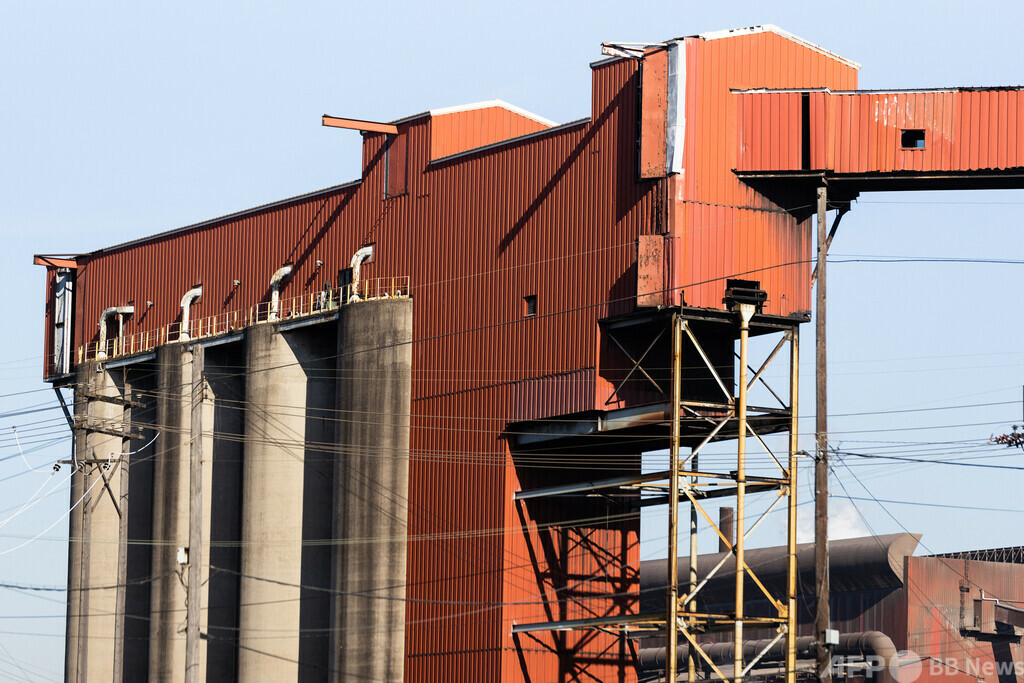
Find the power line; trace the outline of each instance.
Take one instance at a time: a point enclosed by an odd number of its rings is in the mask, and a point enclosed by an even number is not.
[[[888,455],[878,455],[866,454],[849,451],[836,451],[837,454],[857,457],[862,458],[892,460],[922,464],[937,464],[953,466],[968,467],[991,469],[1024,471],[1024,466],[999,465],[982,463],[973,463],[951,460],[931,460]]]

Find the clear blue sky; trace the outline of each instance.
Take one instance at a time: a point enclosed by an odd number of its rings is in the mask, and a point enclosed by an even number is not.
[[[56,486],[69,474],[28,473],[11,440],[10,425],[21,425],[33,449],[55,437],[63,440],[27,455],[39,469],[68,454],[67,430],[54,410],[11,417],[9,411],[56,405],[52,392],[40,390],[44,270],[30,265],[33,253],[84,252],[359,177],[359,135],[320,127],[321,113],[386,121],[433,108],[499,98],[560,122],[589,115],[590,61],[600,58],[600,41],[654,41],[706,31],[771,23],[861,63],[861,88],[1024,84],[1023,10],[1012,2],[716,3],[674,2],[624,3],[335,3],[34,3],[6,0],[0,25],[0,254],[5,328],[0,341],[0,493],[0,524],[37,490]],[[1019,281],[1024,266],[966,263],[839,263],[846,255],[1024,259],[1020,214],[1024,192],[865,195],[844,222],[832,250],[837,263],[829,271],[832,441],[844,450],[940,458],[998,456],[976,462],[1024,465],[1017,452],[988,450],[977,443],[1022,421],[1023,360]],[[865,464],[852,456],[846,459],[873,495],[885,500],[1021,509],[1023,473],[935,465]],[[900,525],[874,502],[856,501],[867,524],[848,502],[835,501],[843,531],[920,531],[932,551],[1024,544],[1024,514],[887,504]],[[59,680],[62,671],[64,594],[0,590],[0,679]],[[61,483],[53,494],[0,529],[0,582],[59,586],[65,583],[67,486]],[[809,417],[813,403],[812,347],[805,344],[803,411]],[[837,477],[854,497],[868,497],[846,466],[837,463]],[[967,405],[983,407],[847,417],[842,414]],[[768,529],[760,542],[773,545],[781,536]],[[34,543],[11,550],[56,523]]]

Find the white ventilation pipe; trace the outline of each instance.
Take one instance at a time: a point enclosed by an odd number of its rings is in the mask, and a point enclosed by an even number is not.
[[[361,248],[355,252],[350,263],[350,267],[352,271],[352,281],[350,285],[351,294],[348,301],[359,301],[358,291],[358,287],[360,280],[360,268],[362,263],[373,255],[374,249],[372,245],[368,245]]]
[[[106,348],[107,336],[107,319],[114,315],[119,315],[118,338],[122,333],[122,326],[123,322],[120,316],[134,314],[134,306],[131,305],[106,308],[101,314],[99,322],[99,340],[97,348],[96,359],[107,358]]]
[[[268,316],[268,320],[276,320],[278,316],[279,298],[281,283],[292,271],[292,265],[285,265],[278,269],[274,274],[270,282],[271,294],[270,310]]]
[[[188,290],[182,298],[180,304],[182,310],[182,314],[179,338],[179,341],[188,341],[190,338],[189,330],[190,318],[190,308],[192,304],[202,296],[202,285],[200,285]]]

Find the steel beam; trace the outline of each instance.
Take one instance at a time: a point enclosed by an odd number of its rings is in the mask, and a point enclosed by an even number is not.
[[[355,119],[350,119],[330,116],[325,114],[322,118],[322,126],[358,130],[364,132],[369,132],[393,134],[398,134],[398,129],[396,125]]]
[[[602,480],[598,480],[532,490],[514,492],[513,500],[522,500],[575,493],[636,485],[666,479],[670,476],[668,470],[639,476],[631,476]]]
[[[665,680],[675,683],[676,679],[678,622],[678,532],[680,419],[682,336],[684,330],[690,334],[679,314],[672,317],[672,379],[670,412],[671,426],[669,480],[668,551],[667,574],[666,644],[667,650]]]
[[[799,330],[795,328],[787,334],[790,340],[790,406],[792,412],[789,445],[789,472],[787,525],[787,628],[785,663],[786,683],[796,683],[797,602],[797,574],[798,570],[796,556],[797,518],[797,496],[798,444]]]

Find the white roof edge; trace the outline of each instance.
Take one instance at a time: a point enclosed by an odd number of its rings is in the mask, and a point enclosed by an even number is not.
[[[822,88],[767,88],[729,89],[732,94],[756,94],[779,93],[819,93],[817,92],[829,93],[842,92],[840,91],[833,91],[829,88]],[[849,91],[853,93],[858,91]]]
[[[704,40],[713,40],[768,32],[773,33],[847,65],[858,70],[862,68],[860,64],[828,50],[820,46],[799,37],[772,24],[767,24],[743,28],[702,33],[698,37]]]
[[[495,107],[499,107],[533,120],[549,128],[560,125],[556,122],[543,117],[499,99],[490,100],[467,104],[429,110],[418,114],[401,118],[389,123],[396,124],[427,116],[436,116]]]

